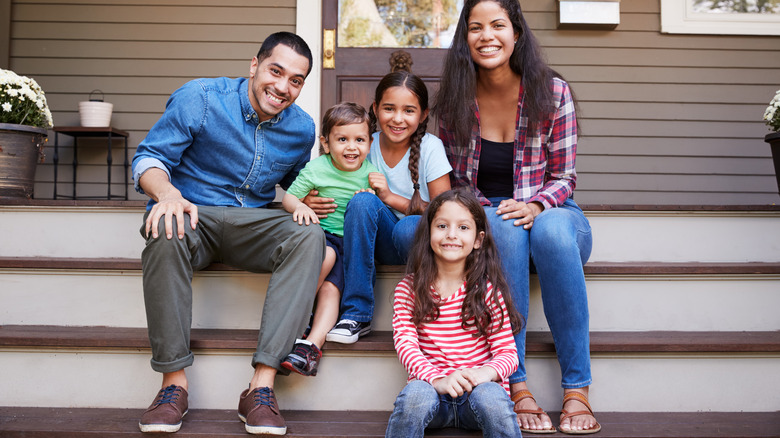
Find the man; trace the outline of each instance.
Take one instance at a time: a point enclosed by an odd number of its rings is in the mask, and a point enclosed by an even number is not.
[[[249,433],[285,435],[286,427],[272,389],[277,372],[288,373],[280,364],[304,329],[313,304],[319,271],[324,255],[324,235],[318,226],[300,227],[284,210],[264,208],[274,199],[276,183],[287,189],[308,160],[316,137],[313,119],[294,103],[311,69],[312,55],[306,43],[296,34],[281,32],[269,36],[251,62],[249,78],[232,79],[226,78],[200,79],[189,82],[171,95],[164,113],[139,146],[132,165],[136,189],[150,197],[141,232],[147,242],[142,254],[144,295],[154,370],[163,373],[162,388],[138,424],[142,432],[177,432],[187,408],[187,380],[184,369],[193,364],[193,355],[189,349],[192,301],[191,273],[217,261],[253,272],[271,272],[256,351],[251,362],[255,372],[239,401],[239,415]]]

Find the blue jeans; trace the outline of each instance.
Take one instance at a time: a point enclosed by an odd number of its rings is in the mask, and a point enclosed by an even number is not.
[[[484,437],[521,437],[516,415],[513,411],[513,404],[503,386],[494,382],[487,382],[474,387],[472,391],[456,398],[438,394],[431,384],[424,381],[415,380],[408,383],[396,399],[386,432],[386,438],[400,438],[423,437],[426,428],[432,429],[448,427],[455,427],[470,430],[482,430]]]
[[[547,209],[535,218],[532,228],[528,230],[514,226],[513,220],[504,220],[495,213],[497,207],[484,207],[495,239],[512,295],[515,308],[527,319],[529,306],[529,273],[533,269],[538,275],[545,315],[551,330],[561,370],[563,388],[577,388],[589,386],[591,382],[589,339],[589,318],[586,288],[583,267],[590,255],[592,244],[591,228],[588,221],[576,203],[570,198],[560,207]],[[515,337],[520,365],[518,369],[509,379],[510,383],[526,381],[525,354],[526,326]],[[489,200],[496,206],[501,198]]]
[[[373,316],[374,306],[374,285],[376,277],[375,262],[392,265],[405,264],[419,216],[408,216],[399,220],[390,208],[385,205],[376,195],[365,192],[355,194],[348,204],[345,212],[344,235],[344,261],[345,281],[341,304],[341,319],[349,319],[361,322],[370,322]]]

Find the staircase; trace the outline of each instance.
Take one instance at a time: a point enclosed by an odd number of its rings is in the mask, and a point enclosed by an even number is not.
[[[639,208],[594,206],[584,208],[594,232],[594,250],[586,269],[589,297],[593,377],[590,400],[604,429],[599,437],[780,437],[780,207]],[[140,262],[143,203],[96,201],[25,201],[0,206],[0,370],[0,436],[140,436],[136,422],[159,388],[160,376],[151,370],[142,294]],[[379,269],[377,307],[372,334],[353,345],[326,344],[318,377],[278,377],[275,390],[289,425],[289,436],[382,436],[394,400],[407,378],[394,353],[390,334],[392,289],[403,274],[403,267],[383,266]],[[178,436],[245,436],[235,413],[239,394],[247,385],[268,275],[249,273],[218,264],[194,276],[193,343],[196,364],[188,370],[191,409]],[[529,383],[538,401],[556,420],[561,401],[560,374],[542,308],[538,284],[533,284],[529,322],[528,363]],[[430,436],[480,436],[448,429]]]

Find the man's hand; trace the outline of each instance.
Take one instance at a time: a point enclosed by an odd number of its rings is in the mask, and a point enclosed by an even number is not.
[[[454,398],[462,395],[466,392],[471,392],[474,385],[459,371],[455,371],[446,377],[438,379],[433,382],[433,386],[438,394],[447,394]]]
[[[311,190],[309,194],[301,200],[305,204],[316,214],[319,219],[323,219],[327,217],[329,213],[333,213],[337,207],[333,198],[325,198],[317,196],[320,193],[316,190]]]
[[[176,192],[164,197],[160,198],[157,203],[153,206],[147,218],[145,228],[147,238],[151,230],[153,238],[157,239],[160,218],[163,218],[167,239],[171,239],[173,232],[173,216],[177,216],[177,237],[182,240],[185,234],[184,227],[184,213],[190,214],[190,227],[194,230],[198,222],[198,217],[197,206],[182,197],[178,190]]]

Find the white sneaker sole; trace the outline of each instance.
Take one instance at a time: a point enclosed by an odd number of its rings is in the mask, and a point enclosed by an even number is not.
[[[326,341],[330,342],[334,342],[344,344],[352,344],[358,341],[359,337],[364,336],[370,332],[370,327],[368,327],[355,334],[351,335],[345,335],[345,334],[329,332],[326,336]]]
[[[267,426],[252,426],[246,423],[246,418],[239,414],[239,418],[245,423],[245,429],[247,433],[254,434],[283,435],[285,435],[287,430],[286,426],[279,427]]]

